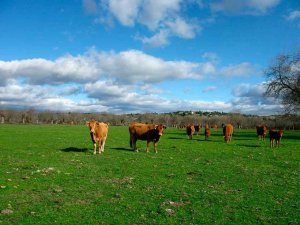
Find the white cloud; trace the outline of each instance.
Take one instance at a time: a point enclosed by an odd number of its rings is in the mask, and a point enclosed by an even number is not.
[[[8,79],[21,79],[31,84],[56,85],[73,82],[82,84],[108,78],[117,82],[125,84],[144,84],[149,83],[151,84],[169,80],[188,79],[192,79],[199,80],[205,78],[220,76],[225,76],[229,77],[238,76],[247,76],[261,74],[255,66],[246,62],[241,64],[225,66],[221,68],[217,68],[217,61],[211,58],[211,61],[201,62],[178,61],[172,60],[167,61],[157,57],[152,56],[141,51],[135,50],[130,50],[117,53],[115,52],[98,52],[94,49],[90,49],[86,54],[76,56],[68,55],[59,58],[55,60],[39,59],[30,59],[10,61],[0,61],[0,73],[2,77],[0,85],[4,85]]]
[[[168,30],[165,30],[163,29],[151,37],[136,38],[139,39],[140,39],[144,45],[154,48],[164,46],[169,44],[168,37],[169,39],[170,34]]]
[[[262,84],[252,85],[248,84],[244,84],[234,90],[234,99],[228,102],[222,101],[211,101],[175,99],[168,100],[159,95],[140,92],[139,86],[123,85],[115,83],[109,80],[92,83],[87,83],[83,89],[83,91],[87,96],[85,100],[72,100],[62,95],[56,94],[60,92],[60,87],[49,87],[38,85],[32,85],[20,83],[14,80],[10,80],[5,87],[0,87],[0,107],[5,108],[12,108],[23,109],[34,108],[38,110],[67,111],[76,112],[103,112],[118,113],[163,112],[179,111],[184,109],[192,110],[234,112],[238,112],[250,114],[258,114],[262,115],[269,114],[273,114],[280,111],[280,104],[272,99],[265,99],[260,97],[262,89]]]
[[[110,11],[118,20],[122,25],[129,26],[133,26],[135,23],[138,13],[139,8],[142,1],[140,0],[109,0],[108,3],[108,7]]]
[[[213,1],[210,5],[212,10],[217,12],[221,12],[233,14],[242,14],[259,15],[267,13],[269,10],[273,8],[279,4],[281,0],[245,0],[241,1],[231,0],[219,0],[217,1]]]
[[[142,83],[140,82],[148,83],[146,82],[155,83],[170,79],[184,79],[188,78],[195,79],[201,79],[211,71],[213,66],[209,63],[193,63],[186,61],[165,61],[159,58],[154,57],[150,55],[144,54],[143,52],[135,50],[125,51],[127,52],[116,53],[112,52],[99,54],[99,58],[100,66],[104,73],[108,76],[123,82],[129,82],[133,83],[135,82]]]
[[[300,10],[293,10],[295,11],[291,11],[288,15],[287,17],[286,15],[286,19],[289,21],[293,21],[299,19],[300,19]]]
[[[0,61],[0,73],[3,79],[0,85],[3,85],[7,79],[12,78],[21,78],[28,79],[30,83],[39,84],[60,84],[66,82],[72,81],[83,82],[89,80],[96,80],[100,72],[93,58],[89,56],[77,56],[67,55],[57,59],[53,61],[39,58],[31,59],[8,61]]]
[[[273,98],[267,98],[262,95],[265,91],[265,87],[264,83],[260,83],[258,84],[241,84],[236,87],[232,90],[232,93],[235,98],[232,101],[232,106],[233,106],[232,110],[236,112],[251,114],[265,115],[276,114],[282,111],[282,107],[279,102],[279,101]]]
[[[181,0],[105,0],[101,0],[98,12],[98,17],[96,21],[111,25],[112,23],[111,18],[115,18],[118,22],[124,26],[132,27],[137,24],[145,26],[151,34],[148,37],[136,38],[149,47],[158,47],[167,45],[170,37],[174,36],[186,39],[195,38],[197,34],[201,29],[200,24],[193,18],[184,19],[181,15],[184,7],[183,6],[187,4],[193,4],[198,7],[202,6],[202,2],[194,1],[185,2]],[[93,11],[96,7],[93,0],[85,0],[84,5],[85,11]]]
[[[82,112],[99,112],[106,111],[114,113],[141,112],[163,112],[176,111],[184,109],[193,110],[209,110],[223,111],[240,110],[236,107],[245,105],[258,106],[258,98],[261,105],[268,107],[275,104],[271,102],[267,102],[261,98],[262,86],[253,86],[246,84],[236,87],[232,92],[235,102],[213,101],[193,101],[181,99],[166,99],[163,94],[167,93],[168,97],[172,96],[172,89],[162,89],[159,83],[171,81],[175,82],[179,80],[195,80],[208,79],[218,76],[235,76],[246,76],[255,72],[257,68],[249,63],[243,63],[235,65],[224,66],[219,69],[215,59],[217,55],[206,55],[206,58],[212,61],[200,62],[178,61],[166,60],[146,54],[140,51],[132,50],[121,52],[97,52],[94,48],[84,54],[76,56],[68,55],[53,60],[41,59],[29,59],[10,61],[0,61],[1,84],[0,89],[0,108],[28,108],[33,107],[39,110],[77,111]],[[214,85],[202,90],[206,92],[217,90]]]
[[[180,4],[181,0],[163,0],[165,1],[159,0],[145,0],[141,10],[142,10],[139,18],[139,22],[147,26],[150,30],[154,30],[162,26],[163,26],[164,22],[167,18],[171,18],[178,14],[180,10]]]
[[[193,22],[187,22],[182,18],[178,17],[173,21],[167,21],[166,24],[173,34],[176,36],[187,39],[191,39],[195,37],[198,30],[200,30],[200,26]]]
[[[255,84],[257,85],[249,84],[240,84],[240,85],[234,88],[233,91],[233,95],[236,97],[253,97],[257,98],[258,97],[262,97],[264,92],[265,92],[265,88],[263,84]]]
[[[246,62],[235,65],[231,65],[221,68],[217,73],[223,76],[230,77],[237,76],[242,76],[240,77],[248,76],[259,75],[262,73],[255,66],[247,62]]]

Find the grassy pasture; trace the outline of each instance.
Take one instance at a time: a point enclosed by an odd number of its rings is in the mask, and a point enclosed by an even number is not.
[[[225,145],[220,129],[216,130],[212,129],[212,136],[209,141],[204,141],[203,128],[200,135],[189,141],[184,130],[168,128],[158,145],[158,154],[155,154],[152,145],[149,154],[145,153],[146,142],[138,141],[139,153],[132,152],[129,147],[128,127],[110,127],[104,154],[94,156],[87,126],[39,125],[0,125],[0,224],[300,224],[300,132],[292,131],[285,131],[280,148],[270,149],[268,140],[259,141],[254,130],[236,130],[232,142]]]

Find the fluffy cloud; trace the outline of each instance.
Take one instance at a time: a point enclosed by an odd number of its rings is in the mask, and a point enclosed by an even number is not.
[[[1,77],[0,94],[0,106],[7,108],[24,108],[33,107],[39,110],[77,111],[82,112],[97,112],[108,111],[114,113],[141,112],[163,112],[176,111],[184,109],[195,110],[210,110],[225,111],[238,110],[237,106],[243,107],[246,103],[256,108],[259,104],[267,106],[274,103],[264,101],[260,96],[263,90],[263,86],[250,86],[246,84],[236,87],[232,93],[235,102],[211,101],[195,101],[180,99],[168,99],[162,95],[166,93],[168,97],[175,96],[171,92],[177,90],[169,88],[163,90],[159,83],[171,81],[211,79],[219,76],[223,79],[229,79],[233,76],[240,76],[255,75],[256,67],[248,63],[218,67],[218,57],[212,53],[204,55],[207,61],[201,62],[177,61],[167,61],[136,50],[132,50],[121,52],[97,52],[94,48],[84,54],[75,56],[67,55],[54,60],[40,59],[28,59],[12,61],[0,61],[0,73]],[[202,90],[206,92],[218,89],[214,85]],[[260,99],[260,103],[255,99]]]
[[[170,37],[175,36],[186,39],[194,38],[199,31],[201,30],[200,25],[191,18],[186,19],[181,17],[182,9],[182,5],[187,4],[180,0],[163,0],[165,1],[157,0],[104,0],[100,1],[100,6],[99,8],[94,0],[84,0],[83,4],[84,8],[87,13],[94,13],[95,10],[98,11],[99,17],[96,21],[111,24],[111,18],[113,18],[121,24],[121,25],[131,27],[137,24],[144,26],[152,33],[152,36],[135,38],[150,47],[157,47],[167,45]],[[198,7],[200,6],[195,2],[194,4]],[[191,5],[191,2],[187,3]]]
[[[264,14],[269,10],[276,6],[280,3],[280,0],[246,0],[242,1],[230,0],[216,0],[218,1],[213,1],[210,5],[212,10],[218,12],[223,12],[233,14],[242,14],[259,15]]]
[[[137,50],[130,50],[117,53],[115,52],[97,52],[94,48],[84,54],[75,56],[67,55],[54,60],[40,59],[29,59],[10,61],[0,61],[0,73],[2,78],[0,85],[5,85],[6,81],[10,79],[20,79],[30,84],[53,85],[57,85],[67,83],[75,83],[84,84],[108,78],[122,84],[153,84],[168,80],[189,79],[193,79],[198,80],[215,76],[226,76],[230,77],[237,76],[246,76],[259,74],[259,70],[253,65],[249,63],[244,63],[218,68],[218,64],[215,58],[202,62],[176,61],[171,60],[167,61],[160,58],[149,55]]]
[[[239,76],[244,77],[242,76],[247,76],[260,75],[261,73],[255,66],[249,63],[245,62],[240,64],[235,65],[231,65],[221,68],[218,73],[223,76],[230,77]]]
[[[286,20],[290,21],[294,21],[300,19],[300,10],[293,10],[295,11],[291,11],[286,17]]]
[[[108,7],[111,13],[118,19],[120,23],[126,26],[133,26],[136,20],[138,13],[139,6],[142,1],[140,0],[111,0],[109,1],[108,2]]]
[[[191,39],[195,37],[196,36],[196,32],[200,30],[200,26],[195,23],[186,21],[182,18],[178,17],[173,20],[175,21],[167,21],[166,24],[172,33],[176,36],[181,37],[179,38]]]
[[[135,39],[142,41],[142,43],[150,47],[157,47],[164,46],[170,43],[169,39],[174,36],[185,39],[191,39],[196,37],[199,32],[203,29],[203,25],[210,23],[215,20],[215,12],[223,12],[229,14],[237,14],[260,15],[266,14],[271,9],[279,4],[281,0],[246,0],[242,1],[230,0],[211,0],[211,1],[191,0],[187,1],[179,0],[102,0],[97,3],[96,0],[83,0],[83,5],[85,12],[95,15],[98,17],[95,21],[107,24],[112,27],[113,20],[118,21],[121,25],[131,27],[137,25],[141,25],[147,28],[150,34],[150,35],[137,38]],[[190,7],[200,11],[198,14],[191,16],[182,16],[185,14],[185,10]],[[201,16],[201,10],[209,8],[211,15],[207,18]],[[298,11],[294,11],[287,18],[291,20],[298,17]]]
[[[265,91],[265,86],[264,82],[259,84],[241,84],[232,90],[233,96],[236,97],[232,101],[232,105],[233,105],[232,109],[237,112],[245,113],[250,114],[267,115],[279,113],[281,110],[282,112],[282,107],[279,102],[279,101],[273,98],[267,98],[263,96],[263,95]]]
[[[169,31],[167,30],[162,29],[157,33],[151,37],[139,37],[135,38],[141,40],[144,45],[154,48],[157,47],[168,45],[169,43],[168,39],[170,34],[169,35]]]
[[[55,85],[70,81],[83,82],[89,80],[93,80],[97,79],[97,75],[99,74],[99,70],[93,58],[88,56],[75,56],[68,55],[57,59],[53,61],[44,59],[31,59],[8,61],[0,61],[0,73],[3,79],[0,85],[5,84],[5,81],[10,78],[21,78],[29,80],[30,83],[39,84],[41,83],[46,84],[53,84]]]

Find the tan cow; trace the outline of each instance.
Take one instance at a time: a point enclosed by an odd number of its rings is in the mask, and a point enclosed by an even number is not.
[[[92,120],[85,123],[89,127],[90,133],[91,138],[94,145],[94,156],[96,153],[96,149],[98,143],[99,153],[100,155],[103,151],[104,153],[104,148],[106,140],[108,133],[108,124],[100,122],[94,121],[96,120]]]
[[[190,124],[186,126],[186,131],[189,138],[190,139],[192,139],[195,132],[195,128],[193,124]]]
[[[257,127],[256,125],[257,134],[259,138],[259,140],[265,140],[265,138],[267,131],[267,127],[264,125],[258,125]]]
[[[149,148],[150,142],[153,142],[154,146],[155,153],[157,153],[157,148],[158,142],[163,133],[164,129],[167,127],[161,124],[157,125],[158,124],[149,124],[137,123],[133,123],[129,125],[130,141],[130,147],[132,147],[134,151],[138,152],[138,150],[136,144],[137,140],[146,140],[147,142],[146,152],[148,153],[149,152]]]
[[[233,130],[233,126],[231,124],[227,124],[225,125],[224,125],[223,129],[223,133],[224,139],[226,143],[230,142],[232,139]]]
[[[283,131],[281,130],[277,130],[271,129],[270,131],[269,129],[270,141],[270,147],[279,147],[280,143],[280,141],[283,135]],[[275,140],[275,144],[274,146],[274,142]]]
[[[205,125],[205,130],[204,134],[205,136],[205,140],[209,140],[208,139],[211,135],[211,131],[208,125]]]

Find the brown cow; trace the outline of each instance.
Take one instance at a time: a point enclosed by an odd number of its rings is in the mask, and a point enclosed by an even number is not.
[[[230,142],[232,139],[233,130],[233,126],[231,124],[227,124],[225,125],[224,125],[223,129],[223,133],[224,139],[226,143]]]
[[[195,132],[195,128],[193,124],[192,125],[190,124],[186,126],[186,131],[189,138],[190,139],[192,139]]]
[[[280,141],[283,135],[283,131],[281,130],[277,130],[271,129],[270,131],[269,129],[270,141],[270,147],[279,147],[280,143]],[[275,140],[275,144],[274,146],[274,142]]]
[[[136,144],[137,140],[146,140],[147,142],[146,152],[148,153],[149,152],[149,148],[150,142],[154,142],[154,149],[156,154],[157,152],[157,145],[159,140],[163,133],[164,129],[166,129],[166,126],[159,124],[160,125],[152,124],[134,123],[129,125],[130,141],[130,147],[132,147],[134,151],[138,152],[138,150]]]
[[[100,123],[94,120],[93,120],[86,122],[86,124],[89,127],[90,133],[91,138],[94,145],[94,156],[96,153],[96,148],[98,142],[99,151],[99,153],[100,155],[103,151],[104,153],[104,148],[108,132],[108,124],[104,123]]]
[[[208,125],[206,125],[205,128],[205,133],[204,131],[205,136],[205,140],[209,140],[208,139],[211,135],[211,131]]]
[[[195,130],[195,134],[199,135],[200,130],[201,126],[199,125],[194,125]]]
[[[265,140],[265,138],[267,131],[267,127],[264,125],[258,125],[257,127],[256,125],[257,134],[259,138],[259,140]]]

